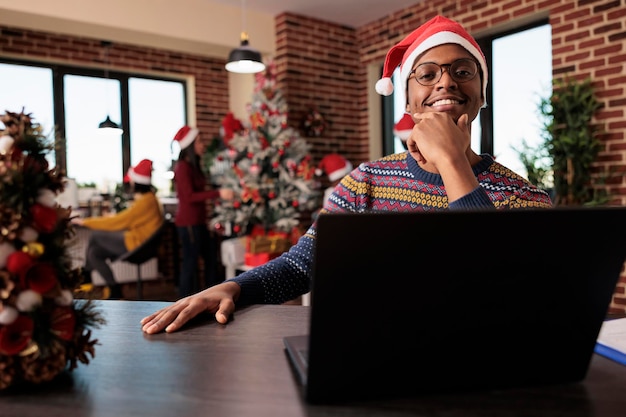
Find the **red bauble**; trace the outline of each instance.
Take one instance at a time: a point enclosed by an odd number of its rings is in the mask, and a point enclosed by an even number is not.
[[[34,327],[34,322],[29,316],[19,315],[14,322],[6,326],[0,328],[0,353],[10,356],[17,354],[27,347],[32,338]]]
[[[21,276],[20,282],[23,288],[28,288],[40,294],[44,294],[51,290],[56,286],[58,281],[56,272],[52,264],[40,262],[32,264]]]
[[[7,256],[7,261],[6,268],[8,272],[17,276],[22,276],[34,263],[34,259],[28,254],[22,251],[16,251]]]
[[[66,341],[69,341],[73,339],[74,331],[76,324],[76,316],[74,311],[71,307],[61,306],[54,309],[51,314],[50,321],[50,331],[59,338]]]
[[[32,217],[33,222],[33,226],[37,231],[45,233],[51,233],[55,229],[57,222],[58,218],[57,213],[55,209],[51,207],[47,207],[40,204],[35,204],[30,208],[30,213]]]

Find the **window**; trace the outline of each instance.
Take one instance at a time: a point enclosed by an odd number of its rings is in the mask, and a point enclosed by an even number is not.
[[[19,113],[23,108],[26,113],[32,113],[33,121],[40,124],[44,129],[43,133],[53,140],[54,136],[54,121],[52,79],[53,75],[51,68],[16,65],[0,63],[0,107],[0,112],[9,111]],[[46,156],[51,167],[55,165],[54,154]]]
[[[59,66],[36,65],[19,62],[2,62],[0,66],[0,109],[18,112],[24,108],[25,112],[33,114],[36,122],[40,123],[52,141],[57,133],[65,139],[65,146],[58,147],[55,153],[49,155],[50,165],[66,171],[67,176],[75,179],[78,184],[94,183],[102,193],[111,193],[122,180],[127,168],[145,158],[153,160],[153,184],[157,187],[159,195],[171,195],[171,163],[179,156],[173,154],[171,142],[177,130],[187,122],[185,82],[178,80],[159,79],[113,72],[104,77],[101,71]],[[100,135],[97,128],[108,114],[113,121],[124,126],[125,134],[112,137]]]
[[[521,175],[526,175],[526,170],[522,165],[515,149],[521,149],[523,141],[532,146],[541,142],[541,121],[538,108],[541,97],[548,97],[551,92],[552,69],[551,62],[551,28],[547,22],[543,21],[513,31],[478,40],[486,56],[490,72],[488,87],[487,108],[483,109],[472,125],[472,147],[476,152],[492,154],[498,161]],[[401,152],[404,148],[399,140],[392,133],[393,124],[400,119],[404,111],[404,93],[400,92],[390,100],[383,99],[383,114],[393,118],[393,123],[384,122],[383,147],[384,153]]]

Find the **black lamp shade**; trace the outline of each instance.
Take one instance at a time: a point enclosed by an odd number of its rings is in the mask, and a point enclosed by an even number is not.
[[[265,69],[265,65],[263,64],[261,55],[259,51],[249,46],[248,40],[241,40],[241,46],[231,51],[229,55],[228,62],[225,67],[227,71],[239,73],[257,73]]]
[[[114,131],[119,134],[123,133],[123,131],[119,125],[112,121],[108,115],[104,121],[99,124],[99,128],[102,129],[106,129]]]

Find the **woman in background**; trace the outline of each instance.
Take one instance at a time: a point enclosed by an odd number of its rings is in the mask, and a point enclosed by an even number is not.
[[[80,218],[73,218],[71,223],[88,228],[93,230],[86,249],[85,262],[83,269],[83,284],[78,290],[85,292],[92,291],[91,276],[93,270],[97,271],[107,283],[102,298],[121,299],[122,295],[121,285],[117,282],[107,260],[116,258],[125,253],[134,249],[139,246],[153,234],[162,224],[164,219],[162,207],[156,195],[156,191],[151,182],[152,162],[147,158],[128,170],[127,178],[133,191],[133,200],[127,208],[120,212],[111,216]]]
[[[184,125],[175,135],[174,140],[180,146],[180,153],[174,169],[174,180],[178,202],[175,218],[175,222],[182,247],[182,258],[178,290],[181,298],[197,292],[200,288],[198,273],[199,268],[198,260],[202,258],[204,265],[204,283],[207,288],[220,282],[217,277],[214,262],[211,258],[211,246],[212,242],[207,225],[207,219],[206,200],[221,198],[227,200],[233,199],[233,191],[229,189],[211,190],[206,190],[206,178],[201,168],[201,158],[205,151],[205,145],[200,139],[199,129]]]

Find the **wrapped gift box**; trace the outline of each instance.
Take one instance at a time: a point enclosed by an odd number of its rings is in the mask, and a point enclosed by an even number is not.
[[[280,235],[267,235],[263,236],[249,236],[247,242],[247,252],[255,254],[258,253],[281,253],[287,251],[291,246],[291,241],[287,237]]]
[[[265,264],[270,260],[280,256],[281,252],[271,253],[267,252],[255,253],[251,253],[247,252],[245,255],[245,262],[244,260],[246,266],[254,267]]]

